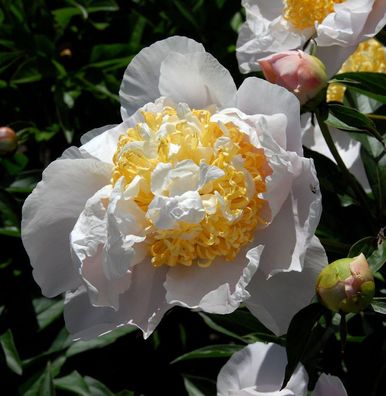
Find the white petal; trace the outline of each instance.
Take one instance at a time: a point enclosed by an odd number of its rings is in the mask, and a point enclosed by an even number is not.
[[[90,303],[88,295],[84,288],[80,288],[77,292],[73,294],[67,293],[64,314],[67,328],[74,338],[90,339],[102,334],[122,325],[134,325],[142,330],[145,338],[146,338],[152,333],[166,311],[172,307],[165,302],[165,292],[163,285],[167,269],[166,267],[154,268],[149,261],[144,261],[134,267],[130,288],[120,296],[120,302],[118,311],[108,307],[93,307]]]
[[[375,0],[372,10],[367,20],[364,28],[361,34],[362,36],[361,41],[372,38],[385,26],[386,22],[386,2],[383,0]]]
[[[317,27],[317,36],[316,41],[319,46],[327,46],[338,45],[344,47],[346,47],[354,45],[361,41],[360,35],[365,26],[368,17],[373,7],[374,0],[363,0],[359,1],[355,0],[346,0],[345,2],[334,5],[335,12],[328,15]]]
[[[249,345],[236,353],[232,356],[220,371],[217,380],[217,386],[218,396],[240,395],[271,396],[305,396],[307,393],[307,387],[308,377],[303,367],[299,366],[296,370],[286,388],[281,391],[280,390],[284,377],[285,368],[287,361],[285,348],[272,343],[268,344],[258,342]]]
[[[42,180],[27,199],[23,207],[22,234],[23,242],[34,268],[33,275],[37,283],[41,286],[43,294],[48,297],[52,297],[65,291],[78,287],[80,283],[80,277],[76,272],[71,260],[70,253],[69,235],[88,198],[105,185],[109,184],[112,170],[110,165],[93,159],[63,159],[55,161],[49,165],[43,173]]]
[[[332,78],[340,69],[345,60],[356,50],[357,44],[350,46],[346,47],[342,47],[338,45],[334,45],[326,47],[321,47],[317,46],[316,55],[323,63],[325,65],[328,78]]]
[[[156,228],[163,229],[171,229],[176,228],[178,221],[181,221],[194,224],[198,224],[205,217],[205,210],[202,203],[200,195],[197,191],[189,191],[179,196],[170,197],[159,196],[155,196],[150,204],[146,215],[152,222]]]
[[[270,83],[266,81],[252,77],[244,80],[237,93],[236,101],[237,101],[236,107],[248,115],[259,114],[271,115],[281,113],[287,116],[287,145],[286,149],[290,151],[294,151],[299,154],[302,154],[301,142],[300,111],[300,105],[298,99],[286,89]]]
[[[345,389],[343,384],[339,378],[335,376],[324,374],[322,373],[317,382],[314,391],[312,392],[312,396],[347,396],[347,393]]]
[[[290,23],[283,18],[283,1],[277,0],[267,2],[261,1],[245,0],[241,3],[245,7],[246,15],[246,23],[242,25],[239,34],[236,47],[237,55],[241,72],[246,73],[259,69],[257,61],[260,59],[273,53],[301,47],[306,40],[313,34],[314,29],[299,30],[292,27]]]
[[[331,136],[334,142],[338,152],[343,161],[351,173],[355,176],[362,186],[368,193],[371,190],[360,155],[361,143],[350,137],[350,134],[333,128],[329,128]],[[312,126],[309,116],[305,115],[303,118],[303,142],[304,146],[325,156],[336,163],[327,145],[317,122],[315,120],[315,126]]]
[[[144,235],[145,221],[143,211],[131,200],[123,198],[119,190],[118,182],[113,191],[111,185],[104,187],[88,200],[71,233],[71,247],[81,275],[90,294],[91,303],[95,306],[108,306],[118,310],[119,302],[119,295],[129,288],[132,267],[143,260],[147,251],[141,242],[145,239]]]
[[[139,108],[149,102],[153,102],[161,96],[160,92],[158,88],[161,65],[164,59],[172,52],[184,54],[199,52],[205,52],[203,46],[195,41],[184,37],[175,36],[157,42],[143,49],[135,56],[126,69],[123,78],[119,93],[121,102],[121,113],[123,120],[127,119],[131,115]]]
[[[293,180],[292,191],[280,208],[280,210],[269,226],[262,230],[257,231],[255,237],[256,242],[265,246],[261,262],[259,268],[268,276],[281,271],[302,271],[305,251],[314,234],[321,215],[321,198],[318,182],[312,160],[302,158],[302,169],[297,178]],[[268,199],[268,204],[271,204]]]
[[[108,130],[94,136],[91,140],[87,140],[86,143],[81,146],[80,149],[82,151],[101,161],[111,164],[113,163],[112,159],[117,147],[119,136],[125,133],[129,128],[134,126],[135,124],[132,118]]]
[[[236,92],[236,86],[228,70],[223,67],[213,56],[207,53],[198,52],[189,54],[171,53],[162,63],[159,84],[159,90],[162,96],[172,97],[173,101],[187,103],[190,108],[202,109],[214,104],[222,108],[234,105],[234,99]]]
[[[196,266],[187,267],[179,266],[174,267],[169,270],[165,284],[167,290],[167,294],[166,298],[169,303],[191,308],[199,309],[211,313],[219,313],[223,314],[233,312],[239,305],[249,297],[246,287],[250,281],[258,266],[260,257],[263,247],[259,246],[248,251],[245,249],[240,251],[236,259],[230,263],[223,260],[217,259],[207,268]]]
[[[80,140],[82,145],[86,144],[89,141],[103,133],[118,126],[118,124],[114,124],[112,125],[108,125],[101,127],[95,128],[87,132],[81,136]]]
[[[328,262],[323,248],[315,236],[306,252],[304,260],[304,267],[302,272],[292,271],[291,272],[279,273],[268,279],[262,271],[258,271],[255,275],[248,288],[250,292],[251,296],[247,303],[248,309],[267,327],[277,335],[285,334],[288,328],[290,322],[295,313],[310,303],[315,291],[315,284],[317,277],[322,269]],[[279,245],[275,245],[277,250],[282,247]]]

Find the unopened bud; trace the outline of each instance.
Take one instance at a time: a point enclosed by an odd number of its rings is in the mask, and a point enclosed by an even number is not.
[[[13,129],[12,129],[8,127],[0,127],[0,155],[4,155],[12,152],[16,149],[17,145],[17,138],[16,134]]]
[[[375,289],[374,278],[364,255],[362,254],[354,258],[346,258],[338,260],[326,266],[321,272],[317,280],[316,289],[317,294],[321,302],[329,309],[336,312],[341,311],[345,313],[356,313],[364,309],[371,301],[374,295]]]
[[[299,50],[295,51],[287,51],[271,55],[258,61],[265,77],[270,82],[282,86],[295,94],[302,105],[317,95],[320,90],[327,85],[328,78],[324,64],[316,57]]]

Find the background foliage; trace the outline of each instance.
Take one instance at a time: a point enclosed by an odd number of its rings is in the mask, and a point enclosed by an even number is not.
[[[242,82],[235,56],[237,30],[243,18],[240,2],[232,0],[50,0],[0,0],[0,124],[14,129],[18,136],[18,150],[0,158],[0,379],[0,391],[5,395],[161,395],[214,395],[216,375],[230,355],[248,343],[259,340],[285,343],[285,339],[274,336],[243,308],[228,316],[206,315],[176,308],[167,314],[154,334],[147,341],[133,328],[122,328],[92,341],[73,343],[66,332],[62,316],[63,301],[45,299],[32,279],[30,263],[20,240],[20,220],[23,201],[40,179],[42,170],[69,145],[78,145],[81,134],[96,127],[120,122],[118,92],[123,71],[134,55],[145,46],[172,35],[185,35],[203,43],[206,49],[231,71],[236,83]],[[361,127],[352,135],[363,142],[363,156],[373,191],[361,201],[346,183],[335,183],[343,177],[335,164],[317,153],[305,152],[315,160],[322,188],[324,212],[318,232],[331,260],[364,251],[377,267],[378,297],[386,293],[382,265],[386,258],[382,235],[377,235],[385,223],[386,177],[386,160],[382,143],[365,133],[370,127]],[[342,356],[338,317],[321,312],[315,323],[308,312],[294,323],[293,334],[298,335],[305,329],[306,351],[288,339],[295,359],[301,359],[309,371],[312,386],[320,370],[341,376],[350,395],[381,395],[386,386],[386,337],[381,312],[386,310],[381,299],[375,309],[349,318],[347,344]],[[384,110],[383,106],[378,109],[371,125],[382,135],[385,131]],[[329,112],[346,125],[358,125],[359,121],[330,108]]]

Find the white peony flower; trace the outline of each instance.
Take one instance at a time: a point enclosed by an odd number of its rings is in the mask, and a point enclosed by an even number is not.
[[[380,0],[276,0],[241,0],[246,12],[246,22],[242,25],[237,42],[237,54],[240,70],[244,73],[259,70],[258,60],[273,53],[294,49],[302,48],[310,38],[314,38],[318,47],[316,55],[323,61],[327,68],[328,75],[332,76],[338,71],[344,61],[356,48],[359,43],[372,37],[379,32],[386,22],[386,0]]]
[[[287,363],[285,348],[272,343],[266,344],[259,342],[251,344],[234,354],[222,368],[219,373],[217,380],[217,396],[307,396],[308,376],[303,366],[300,363],[287,384],[286,387],[280,390],[284,379],[285,368]],[[311,396],[347,396],[347,393],[342,383],[338,377],[322,374],[319,378],[313,391]]]
[[[176,305],[213,313],[229,314],[245,301],[253,313],[276,333],[285,333],[292,315],[309,303],[314,293],[314,281],[327,260],[323,249],[313,235],[321,213],[321,200],[313,161],[302,156],[299,101],[285,89],[255,78],[246,79],[238,91],[228,71],[197,42],[183,37],[171,37],[142,50],[127,67],[120,90],[122,124],[95,129],[83,136],[81,148],[70,148],[44,171],[42,179],[23,206],[22,237],[33,267],[34,278],[48,298],[66,292],[65,313],[66,326],[76,338],[90,338],[122,325],[136,325],[148,337],[167,310]]]

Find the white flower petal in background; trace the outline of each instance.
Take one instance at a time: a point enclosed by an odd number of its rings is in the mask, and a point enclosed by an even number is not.
[[[307,396],[308,375],[303,367],[299,365],[285,388],[280,390],[284,377],[286,362],[287,364],[286,352],[284,348],[275,344],[266,344],[258,342],[250,345],[235,353],[222,368],[219,373],[217,380],[217,396],[232,396],[245,395],[263,396],[267,395],[274,396]]]
[[[245,395],[256,396],[307,396],[308,376],[303,366],[299,364],[286,386],[281,390],[281,386],[284,379],[285,367],[287,363],[287,358],[285,348],[272,343],[266,344],[259,342],[251,344],[234,354],[222,368],[218,374],[217,383],[217,396],[241,396]],[[310,394],[313,396],[347,396],[346,390],[339,378],[331,375],[321,374],[316,384],[315,390]]]
[[[230,74],[195,41],[181,37],[171,37],[141,51],[126,69],[120,92],[123,123],[92,131],[83,138],[83,146],[66,151],[63,158],[47,167],[42,181],[26,201],[23,211],[23,240],[32,262],[35,278],[49,297],[66,291],[65,318],[67,327],[74,337],[88,339],[123,325],[137,326],[147,338],[157,325],[166,311],[176,305],[221,314],[233,312],[241,303],[251,301],[250,310],[270,328],[279,333],[285,332],[290,316],[309,303],[313,275],[326,263],[322,252],[314,255],[312,238],[320,217],[321,201],[313,161],[302,157],[299,100],[284,89],[255,78],[247,79],[237,92]],[[307,287],[304,292],[293,290],[299,278]]]
[[[374,36],[386,24],[386,3],[382,0],[352,0],[334,1],[332,6],[330,1],[323,1],[310,3],[299,0],[266,1],[262,0],[243,0],[242,4],[246,11],[246,21],[241,28],[237,44],[237,55],[241,72],[246,73],[259,69],[257,61],[262,58],[274,53],[294,49],[301,49],[308,39],[314,38],[318,46],[317,56],[326,64],[328,75],[332,76],[337,72],[344,61],[355,49],[358,44]]]
[[[360,142],[350,137],[349,133],[329,127],[330,133],[339,154],[348,169],[356,178],[365,190],[365,191],[370,192],[370,187],[363,163],[360,156],[360,152],[361,146]],[[302,116],[303,130],[303,142],[304,146],[325,156],[335,163],[336,162],[329,149],[326,143],[316,119],[313,126],[311,122],[311,117],[308,113]]]
[[[312,396],[347,396],[347,392],[342,382],[338,377],[322,373],[319,378],[316,384],[314,391],[312,392]]]

